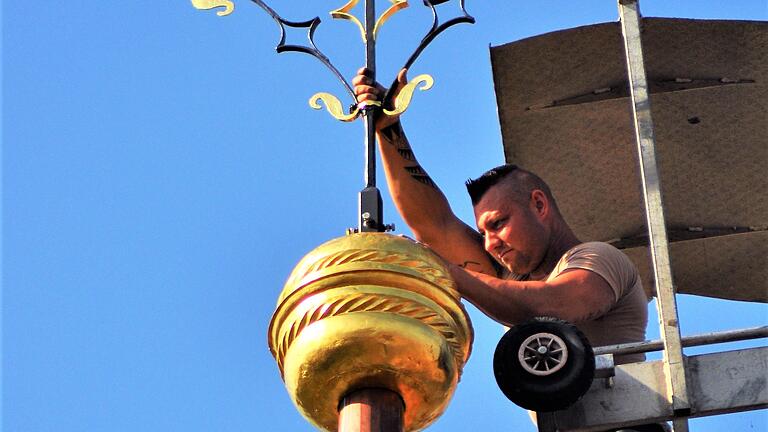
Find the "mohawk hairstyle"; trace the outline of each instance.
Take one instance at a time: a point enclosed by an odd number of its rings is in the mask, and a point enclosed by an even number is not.
[[[481,176],[475,179],[470,179],[465,182],[466,187],[471,199],[472,204],[475,205],[480,201],[482,197],[489,189],[500,181],[509,174],[519,169],[518,166],[513,164],[506,164],[491,169],[482,174]]]

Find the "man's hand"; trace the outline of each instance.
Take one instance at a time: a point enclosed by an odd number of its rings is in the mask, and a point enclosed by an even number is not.
[[[382,102],[387,90],[377,82],[371,78],[371,71],[366,68],[361,68],[352,81],[359,108],[363,108],[371,102]],[[380,109],[376,124],[376,129],[381,130],[395,123],[399,120],[399,116],[390,116],[385,114]],[[394,100],[400,91],[407,83],[407,69],[402,69],[399,73],[397,79],[397,84],[393,91],[389,101]],[[390,109],[393,107],[386,107]]]

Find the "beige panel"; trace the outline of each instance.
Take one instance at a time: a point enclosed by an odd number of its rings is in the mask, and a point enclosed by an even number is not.
[[[656,94],[651,97],[657,134],[657,154],[668,226],[672,228],[703,227],[765,227],[768,223],[768,135],[764,132],[756,134],[756,124],[765,128],[765,121],[755,109],[760,99],[768,100],[767,87],[746,84]],[[645,220],[628,100],[621,98],[531,111],[505,126],[505,132],[515,138],[514,155],[510,160],[538,173],[549,183],[567,220],[583,240],[608,240],[633,236],[645,232]],[[701,123],[691,124],[686,119],[697,116]],[[755,132],[751,135],[736,132],[733,128]],[[723,101],[744,101],[744,104],[728,104]]]
[[[535,171],[551,184],[561,206],[576,232],[585,240],[608,240],[641,234],[645,227],[629,99],[623,97],[626,80],[619,24],[609,23],[556,32],[491,49],[500,116],[507,160]],[[660,82],[680,77],[703,78],[696,83],[667,85],[677,89],[705,84],[710,87],[662,92],[660,86],[651,98],[656,133],[658,157],[668,223],[672,227],[768,227],[768,176],[765,168],[768,163],[768,34],[766,23],[661,19],[645,19],[644,39],[649,81]],[[602,94],[607,100],[542,108],[527,109],[607,87],[622,89]],[[726,85],[704,80],[704,78],[724,78],[756,81]]]
[[[548,105],[553,101],[566,99],[608,87],[625,87],[627,81],[624,55],[619,22],[593,25],[549,33],[491,48],[491,58],[499,107],[504,113],[502,120],[509,115],[518,115],[528,107]],[[766,22],[644,18],[643,44],[649,83],[656,91],[662,88],[654,83],[677,78],[707,78],[754,79],[764,82],[768,71],[766,46]],[[680,84],[689,88],[697,84]]]
[[[673,268],[673,275],[677,293],[692,294],[735,300],[768,302],[768,230],[670,243],[670,258]],[[654,281],[649,252],[646,247],[637,247],[623,250],[637,264],[647,291],[652,290]]]
[[[768,228],[768,56],[768,22],[643,19],[643,38],[656,138],[656,146],[667,224],[671,232],[692,227],[716,228],[737,227],[759,231]],[[549,183],[567,220],[581,239],[607,241],[644,235],[646,229],[622,43],[618,22],[554,32],[490,49],[506,159],[539,174]],[[751,287],[709,287],[699,279],[680,280],[682,276],[697,271],[701,261],[676,259],[673,246],[672,264],[677,286],[684,292],[723,297],[765,300],[766,278],[750,278]],[[739,243],[733,253],[722,257],[745,269],[755,257],[747,252],[756,248]],[[674,78],[693,78],[691,82]]]

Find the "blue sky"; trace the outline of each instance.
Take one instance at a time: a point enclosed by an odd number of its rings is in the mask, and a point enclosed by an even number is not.
[[[272,20],[251,2],[239,0],[234,14],[225,18],[193,9],[189,1],[135,1],[2,2],[3,248],[2,337],[3,430],[7,432],[312,430],[292,407],[266,344],[266,328],[285,279],[303,254],[355,224],[357,192],[362,186],[362,124],[343,124],[307,107],[307,98],[321,90],[344,96],[344,90],[316,60],[300,54],[274,54],[279,32]],[[430,73],[437,81],[433,90],[417,94],[403,121],[419,158],[465,221],[474,222],[462,182],[503,161],[488,47],[563,28],[617,20],[615,1],[535,2],[467,0],[467,7],[478,23],[456,27],[437,39],[414,66],[411,75]],[[494,384],[490,360],[502,329],[470,306],[476,334],[473,355],[447,412],[430,430],[534,431],[525,413],[505,400]],[[357,31],[349,23],[331,20],[327,14],[343,1],[294,2],[274,0],[268,3],[288,20],[323,17],[315,41],[348,78],[363,62],[363,49]],[[761,305],[679,296],[683,334],[766,325],[768,308]],[[380,32],[379,76],[388,83],[430,24],[428,11],[417,1],[392,19]],[[765,0],[703,1],[646,1],[640,6],[646,16],[766,20]],[[765,410],[691,421],[695,431],[768,431]],[[399,233],[409,234],[384,189],[386,222],[395,222]],[[718,350],[755,344],[718,345]],[[652,321],[648,338],[659,336]]]

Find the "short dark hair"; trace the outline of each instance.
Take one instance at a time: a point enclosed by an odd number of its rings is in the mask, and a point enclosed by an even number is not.
[[[466,182],[467,189],[471,198],[473,206],[477,205],[488,190],[495,185],[510,177],[510,194],[509,198],[514,200],[521,204],[526,204],[530,198],[531,194],[534,190],[541,190],[549,200],[555,210],[559,211],[553,195],[549,187],[543,179],[533,173],[513,164],[506,164],[494,168],[486,172],[476,179],[471,179]]]
[[[519,169],[518,165],[510,164],[505,164],[491,169],[482,174],[481,176],[475,179],[468,179],[465,183],[473,205],[475,205],[480,201],[482,197],[489,189],[511,173]]]

